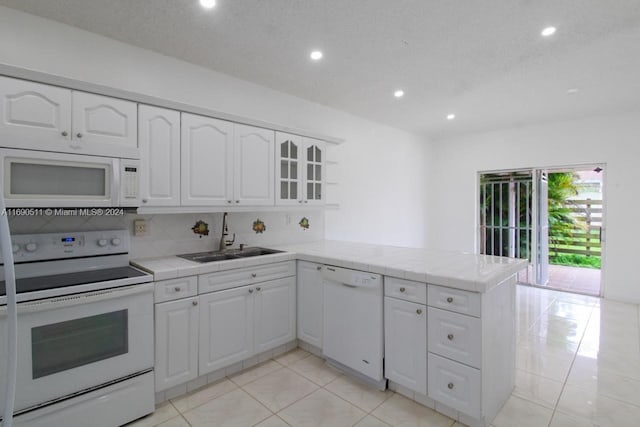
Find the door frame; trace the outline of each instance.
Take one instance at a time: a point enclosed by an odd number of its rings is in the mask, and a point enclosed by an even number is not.
[[[497,169],[478,170],[476,176],[474,193],[475,197],[474,208],[474,245],[476,254],[481,254],[480,229],[480,191],[481,177],[485,174],[512,172],[531,172],[535,181],[536,171],[540,170],[552,173],[586,170],[592,170],[598,167],[602,168],[602,211],[601,263],[600,276],[600,291],[598,296],[604,298],[606,294],[606,264],[607,252],[606,248],[607,238],[607,223],[608,219],[607,208],[608,181],[607,176],[608,167],[607,162],[591,162],[587,163],[580,163],[560,165],[528,167]],[[532,238],[531,256],[533,261],[538,255],[538,251],[536,239],[537,229],[536,221],[532,221],[533,230],[532,231]],[[545,286],[529,285],[549,289],[551,288]],[[534,213],[537,217],[537,208],[534,207]]]

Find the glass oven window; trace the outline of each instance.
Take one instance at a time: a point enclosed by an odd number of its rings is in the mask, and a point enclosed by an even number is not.
[[[128,310],[123,310],[32,328],[31,332],[32,354],[32,374],[35,379],[128,353]]]
[[[30,163],[12,162],[10,172],[10,190],[13,195],[81,196],[91,196],[106,197],[108,174],[107,168],[101,167],[84,167],[64,165]]]

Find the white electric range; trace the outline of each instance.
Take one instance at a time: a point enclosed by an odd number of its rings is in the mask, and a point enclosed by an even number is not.
[[[153,279],[151,275],[129,266],[129,234],[127,230],[102,231],[14,235],[12,239],[17,283],[18,321],[18,362],[14,425],[81,427],[89,425],[109,427],[121,425],[154,411],[153,348]],[[6,302],[4,283],[0,281],[0,342],[6,342]],[[4,345],[0,349],[0,378],[6,378],[6,349]],[[4,387],[0,387],[0,415],[3,411]]]

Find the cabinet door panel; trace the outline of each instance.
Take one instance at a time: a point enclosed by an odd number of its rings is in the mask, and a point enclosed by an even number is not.
[[[324,204],[325,200],[325,177],[325,159],[326,155],[325,150],[326,145],[324,141],[317,140],[310,138],[303,138],[304,153],[303,154],[305,165],[303,170],[304,174],[304,203],[319,205]]]
[[[72,136],[73,142],[72,147],[80,154],[87,154],[131,158],[139,158],[137,135],[137,103],[83,92],[72,91],[72,116],[73,132]]]
[[[295,339],[296,293],[296,280],[294,276],[282,279],[256,284],[255,301],[255,350],[256,354],[278,347]]]
[[[274,131],[250,126],[235,124],[235,145],[234,204],[247,205],[274,205]]]
[[[323,290],[321,265],[303,261],[298,261],[297,270],[297,335],[299,339],[321,349],[322,348],[323,326],[323,303],[324,295]]]
[[[182,204],[188,206],[208,205],[213,206],[227,205],[231,203],[233,190],[233,123],[215,119],[183,113],[182,118],[181,159],[181,192]]]
[[[276,132],[275,192],[277,205],[297,205],[303,203],[303,188],[302,176],[303,162],[302,156],[303,152],[302,137],[280,132]]]
[[[420,394],[426,394],[427,390],[427,313],[426,306],[389,297],[385,297],[384,303],[385,319],[385,377]]]
[[[139,106],[139,123],[138,127],[141,158],[141,192],[142,206],[180,206],[180,113],[176,111],[143,105]]]
[[[197,302],[197,297],[193,297],[155,305],[156,326],[155,363],[156,391],[161,391],[194,379],[198,376],[198,329],[199,315],[198,306],[192,303]]]
[[[69,145],[71,140],[71,90],[5,77],[0,77],[0,144],[5,147],[54,151],[60,151],[73,152]]]
[[[199,371],[200,375],[211,372],[251,357],[253,353],[253,320],[254,300],[253,295],[254,289],[252,285],[208,294],[200,296],[200,326]]]

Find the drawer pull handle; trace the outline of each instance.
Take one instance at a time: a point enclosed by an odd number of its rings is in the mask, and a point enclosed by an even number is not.
[[[416,312],[418,315],[422,314],[422,309],[417,309]]]
[[[177,286],[174,288],[175,292],[180,292],[181,288]]]
[[[452,383],[448,383],[448,385],[447,385],[449,389],[453,389],[454,388],[454,384]]]
[[[448,340],[452,341],[454,339],[454,335],[452,334],[448,334],[447,336]]]
[[[452,303],[453,301],[453,297],[447,297],[446,301],[449,303]]]
[[[192,301],[192,305],[195,306],[199,305],[198,304],[198,301]]]
[[[257,277],[257,273],[252,273],[251,276],[252,277],[254,278]]]
[[[248,291],[250,294],[254,292],[254,290],[253,289],[249,289]]]
[[[405,292],[406,291],[405,287],[400,287],[402,288],[399,288],[400,293],[401,292]]]

